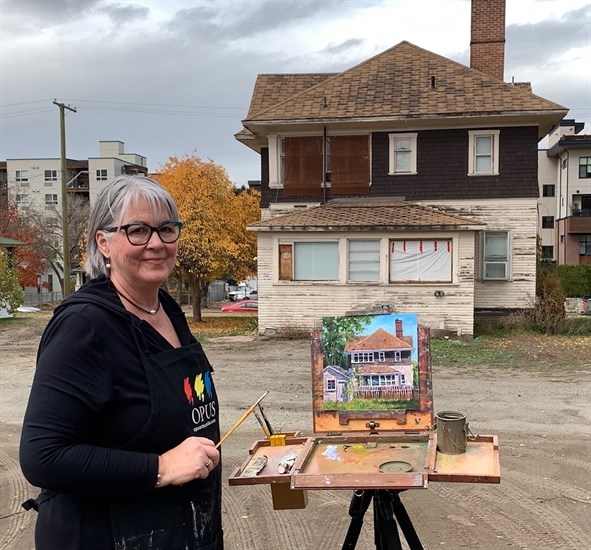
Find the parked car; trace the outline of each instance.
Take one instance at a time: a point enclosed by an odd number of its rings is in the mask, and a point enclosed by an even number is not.
[[[251,300],[247,299],[245,300],[239,301],[232,304],[221,307],[221,312],[244,313],[258,313],[258,304],[257,300]]]
[[[251,280],[247,283],[243,282],[239,284],[232,290],[227,293],[228,299],[232,301],[237,301],[251,298],[256,300],[257,294],[257,285],[256,280]]]

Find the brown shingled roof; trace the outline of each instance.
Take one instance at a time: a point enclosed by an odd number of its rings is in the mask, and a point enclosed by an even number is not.
[[[372,350],[391,350],[412,349],[412,344],[401,339],[381,328],[369,335],[361,337],[353,340],[347,343],[344,348],[345,352],[353,351]]]
[[[350,230],[354,231],[382,229],[387,230],[477,230],[486,225],[475,220],[406,201],[361,199],[348,201],[334,200],[319,206],[279,216],[248,225],[248,230],[259,231],[287,231],[317,229],[322,230]]]
[[[301,75],[261,75],[257,81],[247,120],[243,121],[245,126],[250,127],[252,123],[268,121],[278,122],[370,118],[444,116],[467,116],[479,114],[516,114],[526,112],[566,111],[565,107],[532,94],[525,86],[500,82],[480,72],[404,41],[344,72],[334,75]],[[565,114],[560,112],[557,121]]]
[[[271,106],[277,105],[304,91],[308,90],[332,77],[336,76],[339,73],[311,73],[309,74],[259,74],[256,80],[247,118],[249,119],[255,117],[257,113],[265,112]]]

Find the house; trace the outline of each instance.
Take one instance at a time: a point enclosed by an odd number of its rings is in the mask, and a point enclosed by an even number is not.
[[[324,390],[323,395],[323,400],[326,402],[349,402],[352,384],[352,374],[346,369],[337,365],[329,365],[323,368],[323,386]]]
[[[347,360],[346,368],[336,365],[326,365],[323,370],[324,402],[342,402],[346,403],[352,399],[405,400],[416,399],[418,395],[414,382],[417,363],[412,361],[413,343],[413,335],[403,336],[403,321],[397,318],[394,323],[394,334],[389,328],[379,327],[370,333],[355,337],[346,342],[343,353]]]
[[[564,119],[553,128],[549,135],[547,148],[538,151],[540,196],[539,203],[539,231],[542,249],[542,257],[553,261],[559,265],[567,264],[572,265],[591,264],[591,135],[580,134],[585,125],[572,119]]]
[[[349,341],[345,347],[345,353],[349,358],[351,368],[356,374],[357,382],[354,392],[354,396],[363,398],[396,399],[412,398],[414,387],[413,367],[411,356],[413,349],[413,336],[402,336],[402,320],[395,320],[395,335],[381,327],[369,335]]]
[[[249,110],[237,139],[261,155],[261,221],[248,227],[258,235],[259,333],[271,334],[294,329],[311,330],[321,317],[386,306],[396,312],[417,312],[421,325],[465,336],[473,335],[475,313],[497,311],[505,313],[532,307],[535,291],[538,178],[537,143],[565,117],[567,108],[533,94],[529,83],[504,83],[505,0],[472,0],[470,68],[405,41],[341,73],[321,74],[258,75]]]
[[[34,158],[8,159],[0,164],[0,209],[7,203],[9,195],[23,213],[33,207],[46,218],[47,226],[54,228],[55,240],[51,245],[56,250],[61,250],[61,205],[62,191],[61,158]],[[122,173],[139,174],[148,172],[146,157],[132,153],[125,153],[123,141],[100,141],[99,146],[99,156],[82,160],[66,159],[66,189],[69,197],[78,196],[82,202],[92,204],[100,191],[107,181]],[[63,276],[62,255],[54,263],[54,270],[49,265],[46,273],[40,278],[38,287],[25,289],[25,303],[36,303],[59,300],[62,296],[60,280]],[[76,286],[82,283],[82,271],[74,268],[72,275],[76,277]]]

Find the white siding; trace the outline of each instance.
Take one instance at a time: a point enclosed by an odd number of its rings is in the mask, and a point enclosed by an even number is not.
[[[475,281],[474,304],[475,308],[490,309],[511,309],[528,308],[533,306],[535,296],[536,270],[537,199],[502,199],[482,201],[479,205],[469,201],[448,201],[443,205],[454,209],[457,213],[485,223],[487,230],[508,230],[513,232],[511,280],[507,281],[485,281],[479,280]],[[436,206],[443,206],[439,201]],[[423,203],[427,205],[436,203]]]
[[[278,281],[278,238],[285,239],[286,233],[275,234],[263,232],[258,234],[259,332],[263,334],[293,330],[309,331],[319,326],[323,316],[343,315],[356,311],[383,306],[399,312],[416,312],[419,316],[419,322],[433,328],[456,331],[460,334],[469,335],[473,333],[474,294],[474,232],[401,234],[380,232],[340,234],[325,232],[314,232],[314,238],[414,238],[453,238],[454,270],[453,282],[445,284],[391,284],[383,282],[387,277],[387,268],[382,270],[383,279],[381,283],[362,283],[356,284],[346,283],[346,261],[341,253],[340,264],[341,282],[320,282]],[[289,238],[295,240],[310,239],[310,233],[289,233]],[[382,265],[388,265],[387,249],[383,251]],[[445,296],[435,297],[435,290],[443,290]]]

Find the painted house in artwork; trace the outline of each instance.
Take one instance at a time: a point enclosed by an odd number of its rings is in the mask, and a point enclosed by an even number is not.
[[[330,365],[324,368],[323,373],[324,388],[323,397],[324,401],[343,402],[347,402],[349,399],[350,393],[349,389],[352,384],[351,372],[337,365]]]
[[[345,345],[344,353],[347,357],[349,368],[332,365],[325,366],[323,372],[324,401],[345,403],[354,398],[369,399],[388,399],[403,400],[416,398],[415,392],[412,356],[414,341],[411,335],[403,335],[403,322],[398,318],[395,322],[395,335],[383,328],[379,328],[370,334],[354,338]]]
[[[354,397],[359,398],[397,399],[412,398],[414,389],[413,376],[413,366],[411,358],[413,347],[413,336],[403,336],[402,329],[402,321],[398,319],[395,323],[396,334],[391,333],[383,328],[377,330],[370,335],[355,339],[346,344],[344,352],[348,357],[352,372],[356,373],[356,381],[354,391]]]

